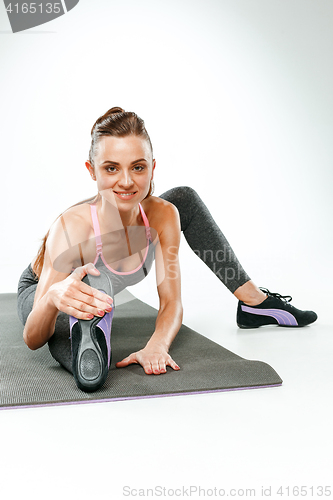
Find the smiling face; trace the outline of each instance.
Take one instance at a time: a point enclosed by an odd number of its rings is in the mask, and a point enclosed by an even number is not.
[[[103,198],[122,211],[132,208],[144,199],[150,191],[150,182],[153,177],[155,162],[152,157],[152,152],[147,140],[137,135],[130,135],[124,137],[104,136],[99,140],[93,167],[88,161],[86,164],[92,178],[97,181],[98,190]]]

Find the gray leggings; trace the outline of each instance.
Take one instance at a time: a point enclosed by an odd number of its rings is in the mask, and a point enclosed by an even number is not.
[[[206,206],[194,189],[186,186],[182,186],[170,189],[159,197],[170,202],[176,206],[180,214],[181,228],[186,240],[190,247],[232,293],[240,286],[250,280],[249,276],[244,271],[227,240],[215,222]],[[68,370],[72,372],[71,363],[71,350],[69,334],[69,320],[68,315],[60,311],[57,318],[54,333],[48,342],[49,349],[53,357]],[[24,326],[28,316],[32,310],[38,279],[34,274],[30,264],[22,273],[18,284],[17,303],[18,315]]]

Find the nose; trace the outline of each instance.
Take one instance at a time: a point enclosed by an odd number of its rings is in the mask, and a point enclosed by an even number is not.
[[[118,184],[120,188],[121,186],[122,188],[127,189],[133,185],[133,181],[131,177],[131,173],[128,171],[123,171],[121,174],[120,179],[118,180]]]

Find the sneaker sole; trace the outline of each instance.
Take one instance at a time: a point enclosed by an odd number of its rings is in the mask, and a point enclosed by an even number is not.
[[[270,326],[268,327],[275,326],[285,328],[302,328],[307,326],[313,323],[314,322],[312,322],[305,325],[290,325],[272,324],[259,325],[253,326],[247,326],[237,323],[237,326],[242,329],[252,329],[259,328],[263,326]]]
[[[98,328],[98,323],[104,318],[102,317],[95,317],[90,320],[86,320],[78,319],[77,324],[79,326],[74,325],[72,332],[72,343],[75,347],[72,352],[72,370],[77,386],[82,390],[86,392],[91,392],[96,390],[104,384],[108,375],[109,367],[107,360],[108,356],[106,340],[102,329]],[[100,270],[100,276],[87,275],[81,280],[85,283],[109,295],[113,296],[113,290],[111,281],[108,275]]]

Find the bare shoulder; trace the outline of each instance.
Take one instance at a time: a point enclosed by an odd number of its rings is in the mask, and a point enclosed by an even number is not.
[[[91,199],[79,204],[70,207],[54,220],[50,227],[45,239],[44,250],[41,246],[39,251],[30,264],[33,270],[38,274],[40,280],[44,270],[47,274],[50,270],[70,273],[73,266],[81,265],[82,259],[82,244],[86,244],[94,235],[94,232],[91,215]],[[40,266],[41,257],[43,266],[42,269],[35,267],[38,260]]]
[[[153,196],[150,196],[141,203],[149,221],[149,225],[153,228],[160,234],[162,233],[164,229],[173,227],[176,231],[180,231],[180,219],[178,210],[175,205],[161,198]]]
[[[61,267],[65,267],[61,260],[70,262],[74,261],[79,248],[78,245],[88,240],[91,235],[92,227],[90,213],[90,207],[87,203],[77,206],[71,207],[64,212],[55,220],[50,229],[46,244],[46,255],[53,266],[58,267],[55,262],[61,262]]]
[[[83,204],[71,207],[64,212],[53,224],[51,228],[55,233],[62,232],[68,232],[65,236],[70,238],[73,245],[83,241],[89,238],[92,229],[90,209],[90,204],[84,202]]]

